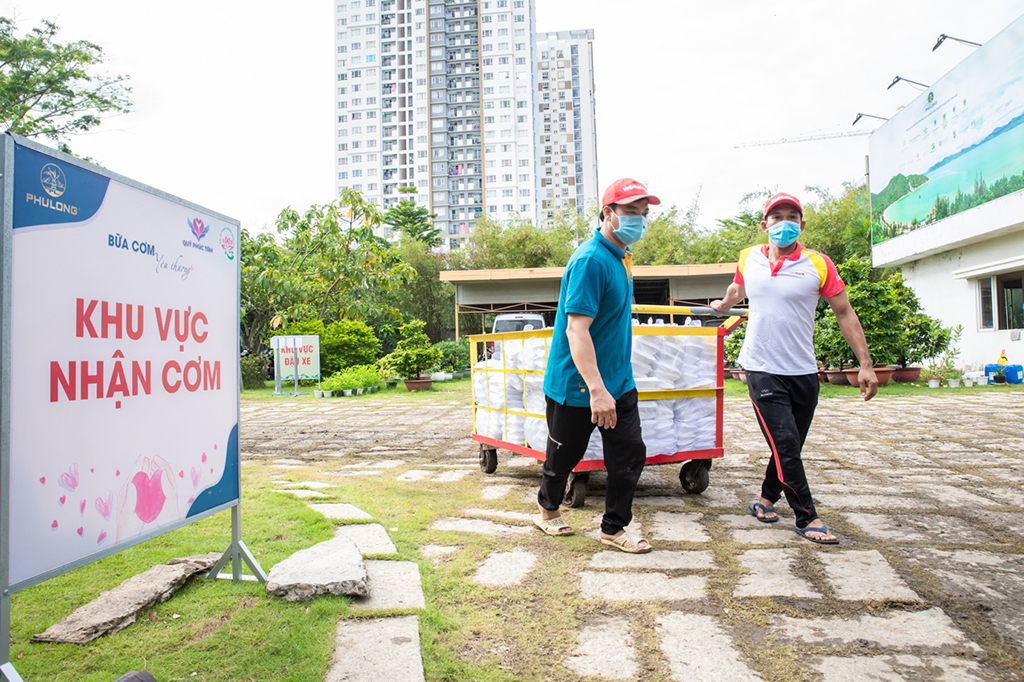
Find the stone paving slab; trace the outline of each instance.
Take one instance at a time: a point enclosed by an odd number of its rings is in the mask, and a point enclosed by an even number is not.
[[[963,682],[980,681],[991,682],[994,678],[986,674],[978,663],[951,657],[923,657],[904,654],[884,656],[855,656],[847,658],[836,656],[825,656],[812,667],[821,675],[822,682],[849,682],[853,680],[869,680],[883,682],[902,682],[906,680],[918,680],[930,682]]]
[[[463,510],[466,515],[477,517],[487,517],[521,522],[531,524],[535,514],[523,512],[474,508],[470,508]]]
[[[517,551],[492,553],[477,570],[472,579],[475,583],[494,586],[505,586],[519,584],[532,570],[537,560],[536,556],[529,552],[518,550]]]
[[[330,484],[316,481],[302,481],[300,482],[286,482],[283,487],[288,488],[307,488],[315,490],[321,490],[327,488],[334,487]]]
[[[436,482],[456,482],[460,481],[467,476],[474,473],[473,471],[461,469],[459,470],[445,471],[435,476],[433,480]]]
[[[383,526],[379,524],[352,524],[335,528],[335,537],[346,537],[353,541],[360,553],[365,556],[372,554],[395,554],[397,550]]]
[[[352,540],[342,537],[318,543],[295,553],[275,565],[268,573],[265,586],[267,594],[289,601],[306,601],[325,595],[363,596],[367,594],[368,584],[368,574],[361,555]]]
[[[634,508],[639,507],[684,507],[689,506],[686,498],[682,496],[653,495],[643,496],[638,495],[634,497]]]
[[[637,664],[628,620],[620,617],[602,617],[588,624],[582,629],[574,654],[564,662],[567,668],[582,676],[591,676],[619,680],[633,680],[637,671]]]
[[[820,554],[820,558],[826,574],[832,585],[837,598],[845,600],[887,600],[913,602],[921,601],[920,597],[910,589],[878,551],[870,550],[867,551],[844,551]]]
[[[460,548],[456,546],[449,546],[428,544],[420,547],[419,550],[422,555],[436,564],[440,563]]]
[[[335,635],[336,648],[324,682],[381,682],[385,681],[420,682],[424,680],[424,672],[421,658],[418,615],[384,619],[344,621],[339,622]]]
[[[496,484],[494,485],[490,485],[484,488],[481,494],[481,498],[489,500],[494,500],[503,498],[517,488],[518,486],[510,484]]]
[[[704,530],[700,523],[704,516],[702,513],[681,513],[657,511],[651,526],[651,534],[653,539],[677,542],[708,542],[711,538]]]
[[[991,536],[975,528],[965,521],[956,517],[933,514],[925,514],[902,517],[874,514],[846,513],[847,520],[862,529],[868,537],[877,540],[890,540],[898,542],[921,542],[933,540],[944,542],[964,544],[987,544],[994,541]]]
[[[369,595],[365,597],[353,599],[352,608],[356,611],[366,611],[390,609],[425,609],[425,602],[418,565],[412,561],[365,560]]]
[[[660,572],[644,573],[634,573],[594,572],[586,571],[581,573],[580,594],[585,598],[595,598],[610,601],[650,601],[669,602],[673,601],[703,599],[707,579],[702,576],[669,577]]]
[[[309,504],[310,508],[324,515],[326,518],[334,520],[366,520],[374,518],[371,515],[359,509],[353,505],[344,503],[337,504]]]
[[[1024,567],[1018,555],[971,550],[950,551],[923,548],[904,552],[909,560],[919,565],[941,581],[944,589],[956,598],[984,604],[982,611],[1001,633],[1024,654]]]
[[[413,482],[423,480],[428,478],[435,472],[423,470],[410,470],[396,477],[397,480],[408,482]]]
[[[926,499],[911,497],[891,495],[858,495],[820,494],[814,493],[814,500],[816,504],[826,507],[841,509],[872,509],[887,510],[898,509],[916,511],[921,511],[923,507],[932,510],[938,506],[937,502]]]
[[[730,637],[712,616],[698,614],[674,612],[658,618],[662,653],[669,663],[673,680],[681,682],[751,682],[763,680],[752,668],[743,661],[740,653]]]
[[[645,554],[630,554],[616,550],[600,551],[593,555],[589,564],[589,568],[602,569],[622,569],[629,568],[649,570],[710,570],[716,567],[713,552],[704,550],[693,551],[655,550]]]
[[[322,498],[328,497],[329,496],[319,491],[298,488],[294,489],[283,489],[273,490],[273,492],[292,495],[301,499]]]
[[[524,526],[510,526],[479,519],[445,518],[437,521],[430,526],[434,530],[476,533],[488,535],[502,536],[530,533],[532,528]]]
[[[852,644],[869,643],[882,650],[901,650],[917,647],[928,649],[945,650],[949,653],[980,651],[979,647],[968,639],[941,609],[935,607],[919,612],[896,611],[882,616],[864,615],[805,619],[786,616],[775,616],[770,632],[781,639],[794,640],[805,645],[842,648]]]
[[[734,592],[735,597],[778,596],[800,598],[818,598],[822,596],[807,579],[799,575],[800,563],[800,553],[795,547],[784,549],[758,549],[745,551],[739,557],[739,563],[750,572],[741,578]]]

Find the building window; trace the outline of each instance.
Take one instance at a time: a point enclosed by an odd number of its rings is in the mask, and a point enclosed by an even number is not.
[[[995,277],[999,304],[999,311],[998,321],[1000,329],[1024,329],[1024,287],[1024,272],[1014,272]]]
[[[980,329],[987,330],[995,329],[993,312],[994,308],[992,295],[993,287],[993,277],[979,279],[979,291]]]

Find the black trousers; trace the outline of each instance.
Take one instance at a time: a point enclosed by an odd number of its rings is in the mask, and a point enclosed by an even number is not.
[[[801,452],[812,422],[818,399],[819,383],[816,374],[793,376],[776,375],[764,372],[746,371],[748,391],[760,427],[772,454],[766,470],[760,495],[774,504],[784,494],[796,517],[796,525],[802,528],[817,517],[801,457]]]
[[[637,389],[632,389],[616,401],[617,424],[614,429],[601,429],[607,475],[606,509],[601,526],[602,532],[611,535],[616,534],[631,522],[633,497],[646,460],[646,448],[642,439],[640,421],[637,405]],[[589,407],[579,407],[560,404],[548,398],[546,412],[549,435],[538,501],[545,510],[554,511],[558,509],[564,497],[568,476],[584,456],[595,424],[591,422],[592,415]]]

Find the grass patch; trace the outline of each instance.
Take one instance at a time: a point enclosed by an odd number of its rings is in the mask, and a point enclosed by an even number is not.
[[[877,397],[903,397],[920,395],[931,397],[984,395],[988,392],[1015,392],[1024,393],[1024,384],[1006,384],[1000,385],[992,384],[981,386],[949,388],[944,386],[936,389],[929,388],[926,382],[890,382],[886,386],[879,387]],[[834,385],[829,383],[820,384],[819,398],[850,397],[859,397],[860,393],[859,387]],[[724,383],[726,396],[747,396],[747,385],[738,380],[728,379]]]

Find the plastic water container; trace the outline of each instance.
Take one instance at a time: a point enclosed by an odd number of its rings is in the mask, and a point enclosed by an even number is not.
[[[1008,364],[1004,366],[996,364],[987,364],[984,371],[991,383],[995,374],[999,369],[1003,369],[1007,383],[1011,383],[1016,384],[1024,382],[1024,366],[1020,365],[1014,365]]]

